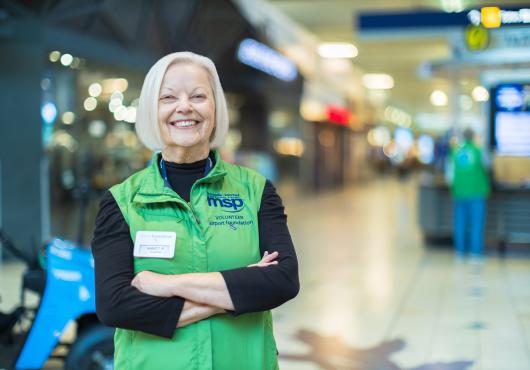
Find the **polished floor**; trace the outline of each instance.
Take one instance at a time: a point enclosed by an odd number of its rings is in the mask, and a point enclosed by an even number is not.
[[[282,370],[384,370],[397,369],[437,370],[530,370],[530,247],[510,248],[506,259],[499,258],[492,247],[483,266],[455,260],[450,248],[428,247],[423,244],[416,220],[416,186],[414,178],[402,181],[387,178],[365,182],[342,191],[312,196],[295,193],[286,189],[282,191],[299,260],[302,289],[297,298],[274,311],[275,331]],[[0,270],[0,309],[4,310],[16,303],[20,266],[4,265]],[[56,363],[49,363],[47,369],[59,368]]]

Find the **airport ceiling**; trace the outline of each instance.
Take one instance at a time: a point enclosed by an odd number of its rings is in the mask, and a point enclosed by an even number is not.
[[[450,58],[450,48],[445,37],[433,38],[412,37],[388,40],[371,40],[361,39],[356,31],[356,15],[361,12],[388,11],[443,10],[445,6],[461,7],[461,9],[469,9],[492,4],[492,1],[449,0],[266,0],[312,33],[323,42],[351,42],[359,49],[359,55],[351,61],[365,72],[372,73],[389,73],[394,79],[395,85],[389,94],[389,102],[412,113],[439,110],[447,110],[448,108],[434,108],[430,103],[429,96],[434,89],[441,89],[448,92],[450,88],[448,79],[437,75],[427,81],[419,78],[417,74],[418,67],[422,61],[446,60]],[[478,81],[477,70],[471,69],[460,74],[460,93],[469,94]],[[521,5],[525,2],[521,0],[506,0],[494,2],[497,6],[504,7]]]

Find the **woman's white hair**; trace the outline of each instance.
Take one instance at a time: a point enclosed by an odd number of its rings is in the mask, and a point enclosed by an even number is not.
[[[223,144],[228,130],[229,123],[227,105],[223,90],[214,64],[209,58],[190,52],[176,52],[165,56],[158,60],[151,68],[145,77],[140,96],[137,111],[137,117],[135,126],[137,134],[141,142],[148,148],[154,151],[159,151],[163,149],[164,145],[161,138],[160,129],[158,122],[158,107],[161,84],[167,69],[171,65],[178,63],[191,63],[201,66],[207,71],[215,102],[215,125],[210,140],[210,148],[218,148]]]

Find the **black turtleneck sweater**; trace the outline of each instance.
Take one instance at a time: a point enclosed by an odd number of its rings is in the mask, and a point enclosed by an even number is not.
[[[96,303],[98,317],[108,325],[125,329],[138,330],[164,337],[171,338],[176,328],[184,302],[182,297],[161,298],[145,294],[130,285],[134,275],[133,252],[134,244],[130,236],[129,227],[111,193],[107,190],[101,199],[99,212],[97,216],[92,248],[95,261]],[[297,258],[287,225],[287,220],[282,202],[271,182],[267,180],[264,189],[258,214],[260,251],[279,252],[278,265],[261,268],[249,268],[245,267],[221,272],[235,308],[235,315],[271,309],[277,307],[296,295],[299,288]],[[191,187],[193,183],[204,176],[207,159],[189,164],[166,163],[167,176],[172,189],[184,199],[189,202]]]

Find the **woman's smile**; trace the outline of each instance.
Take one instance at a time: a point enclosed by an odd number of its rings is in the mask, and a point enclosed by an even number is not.
[[[177,120],[169,122],[169,126],[170,125],[177,128],[189,128],[197,126],[197,125],[201,123],[197,120]]]

